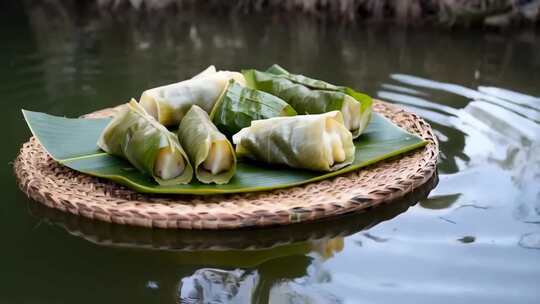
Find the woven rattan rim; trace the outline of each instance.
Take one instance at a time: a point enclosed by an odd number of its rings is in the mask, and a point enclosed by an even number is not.
[[[216,234],[214,230],[186,230],[181,233],[172,229],[151,229],[92,220],[87,218],[60,211],[32,201],[28,202],[28,210],[39,222],[60,227],[72,235],[101,246],[189,252],[205,251],[241,250],[245,251],[270,249],[302,242],[313,242],[348,236],[370,228],[380,223],[391,219],[406,211],[417,202],[428,197],[429,193],[438,184],[438,177],[435,173],[431,179],[420,187],[408,193],[403,197],[393,201],[389,204],[380,204],[370,208],[365,208],[346,216],[336,217],[323,221],[306,222],[282,226],[271,227],[264,229],[247,229],[223,230]]]
[[[14,169],[20,188],[31,198],[52,208],[93,219],[114,223],[147,227],[194,229],[231,229],[280,225],[324,219],[357,212],[376,205],[397,200],[426,183],[435,174],[438,154],[438,143],[429,124],[415,114],[381,101],[375,101],[374,110],[388,118],[396,124],[428,141],[427,145],[406,155],[377,163],[363,169],[330,179],[301,186],[271,191],[240,194],[204,196],[154,195],[140,194],[113,182],[85,175],[56,163],[44,150],[34,137],[24,144],[14,164]],[[90,114],[94,118],[112,114],[111,108]]]

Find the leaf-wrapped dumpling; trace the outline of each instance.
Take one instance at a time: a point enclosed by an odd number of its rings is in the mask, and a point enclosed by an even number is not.
[[[192,180],[193,171],[187,156],[180,144],[176,135],[168,130],[147,113],[133,98],[128,104],[124,105],[102,132],[97,144],[101,149],[110,154],[125,158],[137,169],[151,176],[161,185],[187,184]]]
[[[181,121],[178,131],[178,136],[182,146],[185,148],[190,160],[193,165],[197,179],[204,183],[210,183],[223,184],[228,183],[235,173],[236,165],[236,158],[234,150],[230,142],[214,125],[205,111],[194,104]]]
[[[302,115],[287,117],[278,117],[262,120],[253,121],[250,127],[245,128],[233,136],[233,141],[236,146],[237,157],[245,157],[269,163],[282,164],[297,168],[301,168],[318,171],[333,171],[349,165],[354,161],[355,149],[350,131],[343,124],[343,118],[341,112],[333,111],[328,113],[313,115]]]
[[[345,93],[345,87],[342,87],[331,84],[324,81],[315,79],[299,74],[292,74],[282,67],[276,64],[275,63],[264,72],[270,73],[276,75],[282,76],[296,83],[301,84],[309,88],[314,89],[334,91],[340,91]],[[370,97],[366,95],[367,99]]]
[[[312,89],[318,90],[337,91],[342,92],[352,97],[361,103],[362,107],[361,111],[364,113],[369,114],[369,118],[371,117],[372,109],[371,110],[372,102],[371,97],[365,94],[358,92],[350,87],[334,85],[324,81],[312,78],[299,74],[294,74],[289,72],[285,69],[277,64],[274,64],[266,70],[266,72],[284,77],[290,80],[295,83],[300,84]],[[370,118],[366,121],[369,122]]]
[[[282,116],[293,116],[297,114],[295,110],[288,104],[280,98],[265,92],[253,89],[240,85],[232,79],[227,89],[215,106],[210,115],[211,120],[219,130],[230,136],[251,124],[251,121]]]
[[[144,107],[146,111],[162,124],[166,126],[177,126],[192,105],[197,105],[209,113],[225,90],[230,80],[233,79],[244,86],[245,80],[241,73],[228,71],[216,71],[215,66],[211,66],[190,79],[176,83],[155,88],[144,91],[140,99],[140,103]]]
[[[369,96],[356,92],[349,88],[334,86],[324,82],[311,79],[301,75],[294,75],[295,77],[283,74],[276,74],[254,70],[245,70],[243,72],[248,86],[274,95],[279,97],[288,103],[300,114],[318,114],[336,110],[342,112],[345,126],[350,130],[354,138],[358,137],[366,127],[371,118],[371,99]],[[305,84],[310,83],[313,87]],[[315,82],[318,86],[313,86]]]

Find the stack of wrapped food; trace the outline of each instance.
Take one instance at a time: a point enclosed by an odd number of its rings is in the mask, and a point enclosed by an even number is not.
[[[126,159],[137,169],[152,176],[159,185],[188,184],[195,178],[202,183],[226,184],[234,177],[237,159],[242,159],[317,171],[333,171],[348,166],[354,161],[355,151],[353,140],[361,135],[371,119],[371,98],[348,87],[335,85],[298,74],[293,74],[278,65],[274,65],[265,71],[245,70],[241,72],[218,71],[213,65],[190,79],[144,91],[138,103],[135,99],[122,106],[100,136],[98,146],[106,152]]]

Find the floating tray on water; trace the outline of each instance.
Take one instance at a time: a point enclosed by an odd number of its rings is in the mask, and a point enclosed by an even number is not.
[[[40,203],[28,201],[28,209],[31,215],[41,222],[60,227],[70,234],[101,246],[111,247],[145,249],[180,252],[191,252],[198,253],[202,252],[245,251],[255,251],[272,249],[298,243],[329,240],[338,237],[344,237],[372,227],[380,223],[391,219],[406,211],[417,202],[427,198],[430,192],[438,184],[438,177],[436,173],[426,183],[389,204],[383,204],[348,215],[321,221],[317,221],[258,229],[223,230],[216,234],[214,230],[185,230],[180,233],[173,229],[148,229],[141,227],[122,225],[93,220],[48,207]]]
[[[325,180],[291,188],[262,192],[214,195],[210,196],[140,194],[114,182],[86,175],[63,166],[52,159],[34,137],[23,146],[15,162],[14,169],[21,189],[35,200],[53,208],[94,219],[115,223],[149,227],[199,229],[229,229],[278,225],[323,219],[356,212],[380,204],[394,201],[426,183],[435,174],[438,154],[438,144],[430,126],[421,118],[394,105],[378,101],[374,105],[374,111],[389,119],[398,126],[420,137],[428,142],[426,146],[404,155],[383,161],[364,168]],[[111,115],[111,110],[107,109],[88,115],[96,118]]]

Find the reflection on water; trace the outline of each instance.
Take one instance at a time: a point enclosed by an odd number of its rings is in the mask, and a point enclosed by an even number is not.
[[[179,281],[175,291],[177,299],[180,303],[343,303],[342,297],[332,291],[328,286],[332,279],[332,272],[325,265],[345,250],[345,237],[387,221],[406,211],[415,201],[425,198],[438,181],[436,175],[424,186],[413,191],[401,200],[389,205],[380,206],[366,213],[348,216],[328,221],[264,229],[216,232],[212,231],[189,231],[151,230],[142,228],[116,225],[75,216],[33,202],[28,205],[32,214],[44,222],[61,227],[71,234],[104,247],[139,249],[153,249],[166,252],[165,257],[171,267],[177,264],[189,267],[177,274]],[[388,240],[369,233],[363,233],[366,241],[385,242]],[[160,290],[160,281],[148,280],[145,288],[152,290]]]
[[[474,208],[475,212],[484,211],[501,222],[506,222],[508,209],[515,220],[529,224],[540,224],[540,98],[501,88],[480,86],[475,90],[463,86],[435,81],[403,74],[395,74],[390,77],[407,88],[412,87],[413,91],[392,90],[392,86],[378,92],[378,97],[400,103],[436,124],[445,125],[444,129],[438,128],[438,136],[442,144],[456,137],[446,133],[445,130],[460,131],[464,139],[463,153],[467,158],[456,155],[453,160],[444,155],[445,161],[457,164],[455,169],[441,176],[442,186],[437,189],[428,200],[421,202],[422,206],[434,209],[449,209],[440,218],[452,224],[459,224],[464,208]],[[463,108],[458,109],[443,105],[436,100],[417,97],[416,90],[422,89],[439,90],[467,98],[472,100]],[[540,227],[533,225],[518,230],[526,232],[513,237],[518,246],[528,249],[540,249]],[[475,236],[465,236],[459,241],[469,243],[475,240]],[[506,189],[501,191],[497,187]]]
[[[324,268],[324,261],[331,258],[338,252],[343,250],[343,237],[334,238],[309,242],[307,248],[309,252],[307,256],[309,263],[305,272],[299,273],[297,277],[289,278],[275,275],[275,268],[283,265],[280,259],[270,260],[255,270],[245,270],[241,269],[227,270],[212,268],[202,268],[197,270],[191,275],[181,279],[178,289],[178,296],[180,303],[271,303],[275,304],[286,303],[342,303],[339,297],[326,290],[324,284],[331,281],[331,273]]]
[[[4,225],[0,303],[94,303],[98,302],[173,303],[183,298],[251,299],[255,302],[374,303],[537,303],[540,298],[540,186],[540,89],[537,76],[540,72],[540,37],[535,29],[499,32],[400,28],[382,26],[346,27],[313,22],[307,19],[260,16],[235,16],[180,14],[174,20],[163,15],[101,15],[97,18],[73,14],[51,5],[32,5],[27,0],[19,12],[0,10],[0,33],[3,43],[0,53],[0,94],[3,98],[4,124],[8,126],[0,156],[5,165],[13,160],[21,143],[29,136],[20,115],[20,107],[73,117],[138,96],[146,88],[182,79],[212,63],[223,69],[263,68],[275,62],[293,70],[338,83],[347,84],[376,97],[404,106],[429,120],[441,143],[440,182],[427,198],[411,198],[409,202],[330,222],[271,229],[222,233],[137,229],[95,222],[35,206],[16,187],[10,166],[4,166],[0,180],[4,194],[0,210],[0,220]]]
[[[490,203],[481,205],[470,203],[458,206],[456,210],[465,206],[469,206],[485,210],[501,204],[513,203],[515,219],[525,222],[538,222],[540,218],[540,163],[540,126],[538,122],[540,115],[540,98],[493,87],[480,87],[476,90],[457,85],[438,82],[413,76],[397,74],[390,77],[407,86],[440,90],[472,99],[465,108],[457,109],[442,105],[435,100],[431,101],[402,92],[397,93],[384,90],[377,92],[380,98],[400,103],[431,121],[442,124],[451,129],[461,131],[465,139],[463,150],[468,159],[452,160],[460,165],[456,173],[441,176],[442,179],[459,179],[456,183],[464,184],[480,176],[495,178],[510,184],[513,191],[511,201],[499,201],[500,192],[493,192],[491,180],[475,181],[476,191],[462,195],[463,189],[458,187],[460,193],[446,192],[440,188],[433,194],[432,205],[441,205],[441,195],[444,201],[451,202],[457,200],[472,202],[488,201]],[[456,138],[445,134],[444,130],[439,130],[438,135],[442,142],[448,142],[448,138]],[[444,207],[450,207],[451,203]]]
[[[248,272],[238,269],[230,271],[208,268],[204,268],[196,271],[193,275],[183,278],[178,288],[179,297],[181,303],[253,303],[253,294],[259,280],[259,276],[257,272]]]

